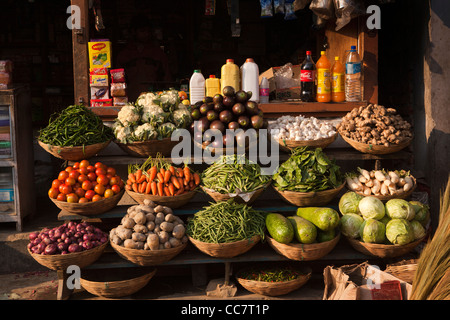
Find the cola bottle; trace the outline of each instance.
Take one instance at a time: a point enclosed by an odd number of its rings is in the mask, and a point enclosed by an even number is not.
[[[302,101],[307,102],[311,102],[315,101],[316,85],[316,66],[311,56],[311,51],[306,51],[306,57],[301,66],[300,83],[301,81],[301,90],[300,97]]]

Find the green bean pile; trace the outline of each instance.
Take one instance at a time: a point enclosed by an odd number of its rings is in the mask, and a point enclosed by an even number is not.
[[[265,216],[262,211],[258,211],[244,204],[238,204],[232,198],[231,200],[211,204],[211,205],[196,213],[193,217],[189,218],[186,228],[187,234],[194,239],[208,243],[228,243],[248,239],[258,234],[263,240],[265,229]]]
[[[215,191],[223,194],[241,192],[250,192],[260,188],[267,184],[272,178],[268,175],[262,175],[260,166],[256,163],[252,163],[243,155],[225,155],[227,156],[222,156],[202,173],[202,182],[204,187],[215,190]]]
[[[50,118],[48,126],[40,130],[38,139],[42,142],[50,145],[66,147],[81,146],[85,146],[108,141],[114,137],[113,130],[109,127],[105,126],[100,118],[90,110],[81,105],[72,105],[58,113],[54,113]]]
[[[252,268],[240,273],[239,277],[248,280],[268,282],[282,282],[294,280],[298,278],[303,275],[302,273],[289,267],[282,268]]]

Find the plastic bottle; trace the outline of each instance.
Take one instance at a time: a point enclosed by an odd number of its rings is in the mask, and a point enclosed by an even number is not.
[[[340,102],[345,101],[345,69],[344,65],[340,62],[339,56],[335,56],[335,61],[331,70],[332,82],[332,87],[331,85],[332,92],[331,97],[331,101],[336,102]]]
[[[221,71],[221,93],[223,93],[223,88],[227,86],[229,86],[233,87],[235,91],[241,90],[240,89],[240,71],[239,67],[235,64],[233,59],[227,59],[225,64],[222,66]]]
[[[251,92],[252,94],[250,100],[257,102],[259,102],[259,68],[252,58],[247,58],[245,62],[241,67],[241,89],[246,92]]]
[[[351,49],[348,54],[346,59],[345,68],[346,72],[345,79],[345,97],[346,101],[362,101],[361,83],[362,79],[362,63],[359,55],[356,50],[356,46],[351,46]]]
[[[206,96],[210,97],[214,97],[216,94],[220,94],[221,92],[220,83],[220,79],[215,77],[215,75],[210,75],[208,79],[207,78],[205,82],[206,90]]]
[[[264,76],[261,80],[261,82],[259,88],[260,88],[259,95],[259,103],[269,103],[269,83],[267,78],[265,77]]]
[[[205,97],[205,79],[201,72],[201,70],[196,69],[190,79],[189,89],[190,95],[189,93],[190,104],[193,105],[197,102],[199,101],[203,101]]]
[[[301,66],[300,82],[301,84],[301,95],[300,97],[302,101],[307,102],[311,102],[315,101],[316,89],[316,66],[311,56],[311,51],[306,51],[306,57]]]
[[[319,102],[331,102],[331,65],[326,56],[325,51],[321,51],[321,56],[316,63],[317,71],[317,89],[316,100]]]

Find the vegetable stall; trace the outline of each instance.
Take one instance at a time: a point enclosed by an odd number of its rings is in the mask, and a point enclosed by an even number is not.
[[[238,92],[206,98],[199,104],[189,103],[181,90],[170,88],[153,92],[142,92],[135,101],[129,101],[120,106],[90,106],[86,74],[90,68],[81,64],[74,67],[76,105],[69,107],[46,128],[41,131],[40,142],[56,147],[82,147],[77,158],[69,159],[49,191],[49,197],[62,208],[57,220],[65,221],[55,237],[55,230],[33,235],[28,249],[38,262],[42,253],[51,269],[57,270],[60,277],[59,300],[70,294],[64,286],[65,277],[63,260],[96,251],[86,269],[131,268],[157,266],[192,265],[193,281],[204,284],[207,279],[206,264],[225,264],[225,280],[228,285],[232,274],[231,266],[249,262],[257,264],[265,261],[327,264],[359,262],[369,260],[382,265],[412,255],[429,236],[430,211],[425,199],[410,199],[419,183],[406,168],[411,152],[409,148],[413,135],[411,125],[399,116],[395,108],[377,105],[377,73],[368,73],[364,80],[363,101],[335,103],[276,101],[247,106],[252,97],[248,92],[236,108]],[[200,131],[199,138],[193,134],[191,148],[214,153],[227,150],[225,139],[216,144],[208,134],[208,129],[224,132],[225,128],[248,130],[268,129],[268,137],[280,150],[280,164],[270,176],[262,174],[262,164],[249,160],[246,155],[223,156],[212,163],[195,163],[194,152],[183,159],[182,165],[169,155],[176,144],[169,137],[178,129]],[[336,43],[343,47],[357,42],[369,70],[377,70],[377,36],[371,36],[364,30],[362,22],[357,19],[352,22],[352,36],[345,37],[327,27],[324,33],[330,44],[330,55],[336,54]],[[74,58],[86,57],[87,29],[83,35],[74,31]],[[273,281],[290,282],[300,277],[298,272],[284,273],[285,269],[270,270]],[[105,235],[87,223],[99,220],[106,231],[110,248],[104,249]],[[112,203],[113,207],[104,212],[89,211],[88,206]],[[91,127],[75,123],[78,114],[69,115],[77,109],[83,110],[83,116]],[[106,143],[91,156],[86,156],[85,147],[99,143]],[[74,123],[73,133],[60,132],[60,121]],[[72,221],[83,221],[79,230],[94,230],[94,235],[83,236]],[[239,273],[248,280],[262,280],[247,273]],[[233,102],[228,105],[221,99],[232,95]],[[85,8],[86,1],[73,1]],[[112,228],[107,221],[120,222]],[[247,121],[237,121],[244,114]],[[92,141],[83,140],[92,136]]]

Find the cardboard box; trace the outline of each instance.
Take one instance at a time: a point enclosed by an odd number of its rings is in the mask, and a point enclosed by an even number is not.
[[[109,91],[109,86],[92,86],[90,87],[91,95],[91,99],[95,100],[102,99],[108,99],[110,98]]]
[[[111,68],[112,59],[111,56],[111,41],[104,39],[99,40],[93,40],[88,43],[89,60],[90,64],[90,68]]]
[[[106,107],[113,106],[112,101],[112,99],[91,99],[91,107]]]
[[[376,267],[365,262],[358,265],[356,264],[344,266],[337,269],[328,265],[323,271],[325,286],[323,300],[404,300],[408,300],[412,291],[412,285],[388,273],[381,270]]]
[[[298,82],[298,85],[290,86],[286,88],[281,88],[277,82],[275,75],[276,73],[281,67],[273,67],[265,71],[259,75],[259,82],[261,83],[262,78],[265,77],[269,80],[269,93],[276,97],[276,100],[300,100],[300,89],[299,82],[301,69],[301,65],[293,65],[292,68],[293,74],[292,81],[293,83]]]
[[[92,75],[91,73],[90,78],[90,86],[108,86],[109,84],[109,79],[108,75],[94,74]]]

